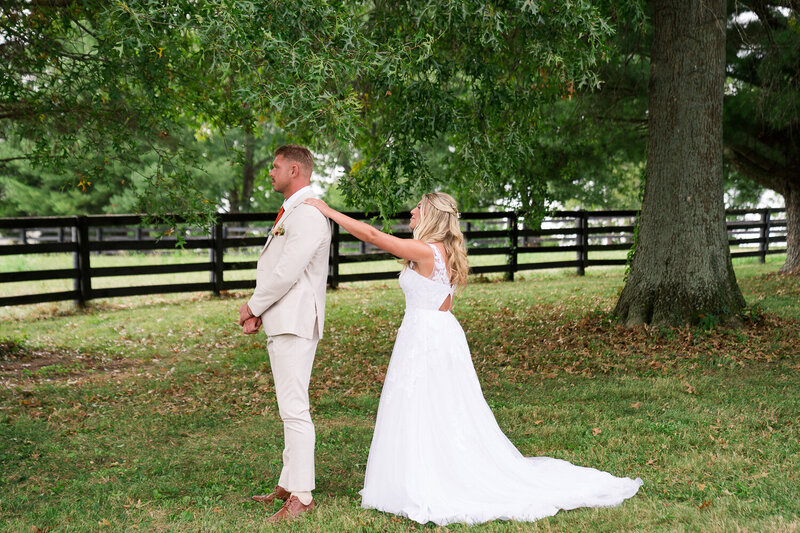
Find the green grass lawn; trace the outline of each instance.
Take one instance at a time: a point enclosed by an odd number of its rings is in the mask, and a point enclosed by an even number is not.
[[[379,394],[402,309],[402,295],[395,281],[349,284],[329,293],[325,336],[319,347],[310,393],[317,430],[317,510],[291,527],[266,525],[263,520],[277,508],[249,502],[249,496],[272,488],[279,474],[282,433],[262,335],[243,336],[234,320],[245,292],[217,299],[205,294],[126,298],[93,302],[87,312],[72,311],[67,303],[5,309],[0,329],[0,529],[11,531],[398,531],[438,529],[360,507],[359,497]],[[485,395],[505,433],[525,455],[547,455],[645,480],[638,495],[617,508],[568,511],[535,523],[496,522],[476,527],[449,525],[450,531],[797,531],[800,527],[800,278],[777,276],[782,257],[770,257],[767,264],[737,259],[736,274],[749,305],[741,330],[620,328],[608,317],[622,284],[622,267],[594,268],[581,278],[569,270],[525,272],[513,284],[490,278],[473,279],[454,311],[465,329]]]

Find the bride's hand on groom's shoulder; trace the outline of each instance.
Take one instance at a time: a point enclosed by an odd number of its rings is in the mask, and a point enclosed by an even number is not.
[[[318,209],[321,213],[327,217],[330,209],[326,203],[322,200],[317,198],[309,198],[304,201],[305,204],[310,205]]]

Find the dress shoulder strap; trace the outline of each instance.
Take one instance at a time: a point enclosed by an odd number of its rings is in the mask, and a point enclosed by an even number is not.
[[[426,243],[432,248],[434,256],[434,267],[430,279],[444,284],[450,286],[450,281],[445,262],[437,246],[431,243]]]

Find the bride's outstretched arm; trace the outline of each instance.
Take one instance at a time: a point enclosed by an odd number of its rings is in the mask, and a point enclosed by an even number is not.
[[[423,242],[413,239],[402,239],[381,231],[370,225],[352,218],[328,206],[324,201],[311,197],[304,202],[315,207],[324,215],[338,224],[359,240],[370,243],[397,257],[419,263],[433,261],[433,255],[430,248]]]

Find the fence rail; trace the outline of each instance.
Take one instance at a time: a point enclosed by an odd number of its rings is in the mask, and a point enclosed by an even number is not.
[[[73,268],[67,268],[0,273],[0,290],[5,283],[73,279],[73,290],[33,294],[0,296],[0,306],[71,300],[82,306],[91,299],[124,296],[206,291],[219,295],[222,291],[255,287],[255,280],[225,280],[225,272],[256,269],[256,261],[224,261],[229,250],[262,246],[276,213],[220,214],[217,224],[209,230],[191,230],[185,238],[184,249],[208,251],[208,261],[179,264],[139,265],[108,267],[91,267],[92,256],[130,251],[150,252],[175,249],[175,237],[162,237],[165,228],[145,228],[140,226],[142,218],[136,215],[101,215],[93,216],[6,218],[0,219],[0,256],[54,253],[68,253],[73,255]],[[574,268],[582,276],[589,267],[626,264],[624,258],[589,258],[592,253],[630,249],[638,211],[559,211],[547,216],[539,229],[524,228],[516,212],[463,212],[461,222],[470,256],[495,255],[505,256],[502,264],[473,266],[470,271],[475,274],[504,273],[510,281],[520,271],[557,268]],[[785,209],[727,210],[727,228],[733,257],[759,257],[763,263],[767,254],[786,252]],[[398,276],[396,271],[342,274],[340,265],[386,260],[393,257],[359,241],[333,223],[328,283],[335,288],[342,282],[388,279]],[[209,282],[179,283],[99,288],[92,286],[92,280],[103,277],[185,273],[209,272]],[[573,260],[532,261],[529,256],[549,252],[567,252],[576,254]],[[409,237],[408,225],[394,225],[396,236]],[[355,218],[370,221],[376,214],[347,213]],[[404,215],[392,220],[408,220]]]

